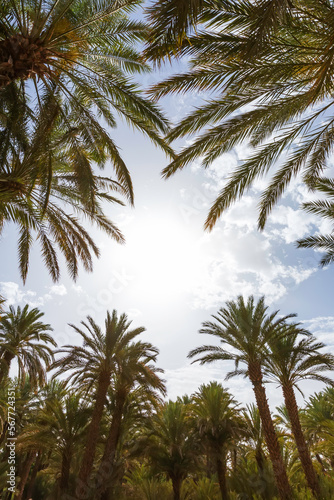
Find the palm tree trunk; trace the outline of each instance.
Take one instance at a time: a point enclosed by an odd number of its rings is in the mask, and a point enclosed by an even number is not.
[[[292,384],[288,383],[282,387],[283,391],[284,399],[290,420],[292,430],[305,476],[309,487],[315,496],[320,495],[318,479],[315,472],[309,450],[301,427],[297,404]]]
[[[93,412],[91,421],[88,430],[86,444],[79,472],[77,483],[76,493],[79,497],[87,494],[87,483],[92,471],[97,443],[99,436],[100,424],[105,404],[107,392],[110,384],[110,378],[111,374],[105,372],[100,374],[98,381],[96,395],[95,406]]]
[[[20,476],[20,481],[18,489],[18,492],[15,497],[15,500],[21,500],[23,495],[24,489],[28,479],[29,474],[32,464],[36,457],[36,453],[34,452],[30,452],[27,456],[23,464],[22,470]]]
[[[103,499],[106,497],[102,494],[110,487],[107,480],[111,475],[113,469],[117,447],[121,431],[121,426],[123,414],[123,410],[126,399],[126,391],[121,390],[116,393],[115,402],[115,409],[113,413],[112,421],[109,430],[108,436],[106,442],[104,451],[98,473],[98,480],[101,485],[100,493]],[[108,477],[106,477],[106,473],[108,470]]]
[[[72,458],[72,451],[68,449],[66,449],[63,453],[62,458],[61,471],[61,475],[59,485],[60,493],[60,497],[65,493],[67,492],[69,486],[70,470]]]
[[[172,480],[172,484],[173,490],[174,500],[180,500],[181,487],[182,483],[182,479],[179,477],[173,477]]]
[[[274,475],[279,495],[282,500],[287,500],[291,499],[292,494],[285,467],[282,457],[277,437],[273,423],[263,383],[263,381],[260,363],[254,362],[248,365],[249,377],[252,383],[255,396],[263,427],[265,437],[269,453],[273,468]]]
[[[5,362],[5,367],[1,368],[0,373],[0,383],[2,382],[4,378],[8,375],[10,369],[11,363],[15,356],[10,352],[6,350],[5,351],[1,360]]]
[[[30,477],[29,483],[27,486],[26,496],[27,500],[32,498],[34,486],[37,474],[39,471],[41,466],[42,460],[42,451],[38,452],[37,458]]]
[[[260,474],[263,473],[264,467],[264,455],[261,447],[260,447],[256,449],[255,456],[256,461],[257,465],[258,471]]]
[[[218,478],[219,485],[221,494],[222,500],[228,500],[228,494],[226,480],[226,460],[219,457],[216,461],[216,466]]]

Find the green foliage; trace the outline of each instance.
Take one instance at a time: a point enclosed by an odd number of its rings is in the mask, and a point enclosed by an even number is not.
[[[121,193],[132,205],[134,195],[130,174],[110,133],[111,129],[116,127],[118,117],[144,134],[169,155],[173,154],[171,149],[160,136],[168,130],[168,124],[157,106],[143,96],[132,76],[150,70],[134,47],[146,37],[147,29],[144,23],[130,20],[129,14],[139,2],[135,0],[111,2],[96,0],[69,0],[49,2],[45,0],[14,0],[9,3],[5,0],[0,0],[0,148],[0,230],[10,221],[18,226],[19,269],[25,282],[29,266],[29,255],[34,239],[39,240],[43,260],[54,281],[58,281],[61,273],[56,251],[63,253],[71,277],[76,280],[79,261],[87,271],[92,271],[93,255],[98,256],[99,250],[82,223],[85,218],[120,243],[124,241],[122,234],[104,213],[103,202],[123,204],[113,193]],[[108,170],[103,176],[96,174],[97,168]]]
[[[170,142],[189,135],[195,136],[162,172],[166,179],[198,158],[205,168],[220,156],[246,141],[254,148],[251,155],[241,161],[236,169],[225,177],[225,184],[211,208],[205,223],[206,229],[211,230],[224,212],[250,189],[256,180],[271,173],[271,177],[261,197],[259,207],[258,228],[263,229],[269,214],[292,180],[299,175],[307,187],[323,186],[322,175],[329,166],[334,142],[334,122],[332,114],[332,46],[334,7],[332,2],[315,0],[273,0],[254,2],[249,0],[176,2],[172,0],[157,0],[148,11],[153,27],[154,35],[146,52],[149,58],[158,61],[175,54],[189,62],[189,70],[160,82],[151,89],[151,95],[157,98],[170,94],[199,91],[208,93],[209,97],[181,120],[167,136]],[[300,241],[299,246],[322,249],[327,252],[320,264],[325,265],[333,261],[333,234],[327,237],[319,235]],[[320,202],[306,204],[305,209],[334,220],[329,200],[327,205]],[[159,27],[163,27],[159,35]]]

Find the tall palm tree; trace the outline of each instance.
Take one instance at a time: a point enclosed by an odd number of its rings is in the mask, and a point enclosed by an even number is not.
[[[112,379],[113,412],[103,454],[97,476],[102,484],[99,490],[103,498],[108,498],[107,492],[108,488],[108,478],[105,477],[105,470],[109,471],[113,469],[115,461],[116,452],[120,437],[125,405],[129,396],[135,385],[139,385],[147,391],[158,391],[165,395],[166,390],[163,382],[157,374],[162,371],[151,364],[157,361],[156,360],[159,350],[151,344],[138,341],[125,347],[116,363]]]
[[[226,481],[227,469],[227,453],[229,449],[233,448],[240,437],[243,429],[243,422],[241,416],[241,411],[237,402],[226,389],[216,382],[212,382],[207,385],[201,385],[199,389],[193,396],[192,412],[194,413],[195,419],[194,424],[198,429],[199,434],[201,438],[208,446],[211,454],[214,459],[219,483],[222,500],[227,500],[229,497]]]
[[[235,364],[235,370],[228,373],[226,379],[236,375],[243,375],[249,378],[252,384],[263,427],[264,432],[279,494],[282,500],[291,498],[291,490],[285,468],[270,411],[263,382],[262,366],[267,352],[266,346],[270,338],[275,335],[281,324],[285,322],[287,317],[276,319],[278,311],[268,315],[263,296],[255,303],[253,295],[249,297],[246,304],[242,296],[238,296],[238,300],[226,302],[226,307],[220,309],[214,318],[215,322],[205,322],[199,333],[212,335],[218,338],[224,347],[204,345],[191,351],[187,357],[201,356],[194,361],[203,364],[209,363],[219,360],[232,360]],[[247,365],[244,369],[239,368],[240,363]],[[229,350],[232,346],[233,351]]]
[[[81,321],[84,330],[74,325],[69,325],[83,338],[83,347],[67,345],[55,352],[63,354],[61,358],[55,361],[52,367],[57,369],[53,377],[65,371],[71,371],[68,379],[80,384],[80,389],[87,391],[95,390],[94,405],[91,421],[88,428],[86,442],[78,477],[78,491],[86,490],[88,480],[91,474],[94,462],[96,447],[99,436],[100,424],[106,402],[107,393],[111,383],[111,379],[124,350],[134,338],[146,330],[142,327],[130,330],[131,323],[125,313],[118,316],[115,309],[112,313],[108,312],[105,322],[105,333],[89,315],[86,322]]]
[[[89,271],[92,266],[91,254],[98,255],[98,250],[92,239],[73,214],[79,214],[95,223],[118,241],[122,241],[122,235],[103,213],[100,200],[115,201],[112,191],[118,188],[133,204],[133,190],[130,174],[110,133],[110,129],[117,126],[116,114],[144,134],[171,156],[172,150],[159,135],[168,130],[167,122],[156,105],[143,97],[131,76],[149,70],[134,46],[146,37],[147,27],[142,23],[129,20],[129,12],[137,5],[137,0],[108,1],[92,0],[31,0],[0,1],[0,230],[7,221],[15,221],[20,231],[19,245],[20,268],[23,281],[27,275],[29,250],[34,232],[42,245],[42,255],[54,280],[59,280],[59,267],[54,242],[65,256],[72,277],[76,278],[78,258]],[[115,170],[116,182],[108,174],[102,177],[96,175],[96,167]],[[59,198],[65,203],[65,207],[58,203]]]
[[[174,500],[180,500],[182,482],[191,471],[196,470],[196,462],[199,449],[199,444],[193,431],[187,405],[179,401],[175,402],[169,401],[160,407],[148,424],[147,435],[143,440],[141,449],[144,449],[154,470],[158,473],[163,472],[172,482]]]
[[[266,378],[270,381],[277,383],[282,386],[285,404],[291,424],[292,432],[295,439],[302,466],[309,486],[315,495],[319,495],[319,485],[317,477],[314,470],[308,446],[301,426],[294,388],[295,387],[300,390],[298,385],[301,381],[309,379],[316,380],[326,383],[333,383],[332,379],[321,373],[334,369],[334,356],[320,352],[325,347],[323,343],[317,341],[310,333],[303,330],[302,334],[308,333],[307,338],[300,338],[300,332],[299,325],[291,324],[282,327],[282,331],[277,338],[273,337],[268,340],[269,350],[269,355],[264,361],[264,373]]]
[[[19,371],[18,376],[20,380],[24,380],[28,373],[31,382],[29,383],[43,385],[46,380],[46,368],[48,368],[53,360],[53,351],[49,344],[55,347],[58,343],[47,333],[53,330],[49,324],[44,323],[40,320],[45,314],[36,308],[31,309],[26,304],[22,309],[19,307],[10,306],[9,310],[2,315],[0,319],[0,383],[7,376],[13,359],[17,360]]]
[[[152,88],[152,93],[156,98],[172,93],[183,93],[189,91],[209,91],[212,96],[180,121],[168,136],[170,141],[194,133],[196,138],[183,149],[162,173],[167,178],[199,157],[206,168],[217,158],[237,145],[247,140],[254,149],[253,153],[228,176],[225,185],[210,209],[205,225],[207,229],[212,229],[220,216],[226,210],[250,188],[255,180],[273,170],[273,175],[261,198],[258,225],[262,229],[271,210],[282,194],[293,177],[300,173],[306,185],[311,185],[327,167],[334,140],[334,121],[331,110],[332,104],[332,47],[334,7],[331,1],[299,0],[295,2],[274,0],[255,2],[250,0],[234,1],[218,0],[198,18],[198,27],[183,43],[178,55],[185,55],[190,63],[189,71],[169,78]],[[283,162],[275,169],[281,158]]]

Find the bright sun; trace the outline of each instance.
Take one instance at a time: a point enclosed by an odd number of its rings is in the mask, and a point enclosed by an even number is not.
[[[124,249],[124,257],[135,274],[134,287],[139,298],[144,295],[146,300],[156,303],[178,297],[191,291],[196,281],[196,275],[199,268],[199,261],[198,242],[200,231],[196,234],[190,224],[185,224],[182,219],[170,216],[159,216],[152,214],[148,214],[144,217],[140,217],[137,222],[130,222],[125,231],[127,243]]]

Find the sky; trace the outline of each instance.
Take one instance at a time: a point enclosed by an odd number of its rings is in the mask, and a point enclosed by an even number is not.
[[[334,319],[333,298],[334,266],[322,269],[318,265],[321,254],[313,251],[296,249],[295,240],[318,231],[327,232],[332,228],[315,216],[307,214],[298,209],[300,203],[311,198],[298,179],[294,180],[279,204],[272,212],[262,234],[257,229],[257,204],[268,179],[258,181],[249,193],[225,213],[211,233],[204,232],[203,226],[209,208],[225,181],[226,177],[252,150],[245,143],[219,158],[205,171],[197,161],[167,181],[161,178],[161,171],[168,163],[167,157],[143,136],[121,123],[110,133],[120,148],[133,179],[135,195],[135,208],[107,205],[106,212],[122,231],[126,239],[126,245],[119,245],[97,230],[90,230],[101,251],[100,259],[94,259],[94,273],[87,273],[82,269],[75,284],[68,276],[64,265],[59,283],[53,284],[42,264],[37,242],[32,253],[29,275],[25,287],[21,282],[18,271],[16,227],[6,226],[0,237],[0,256],[1,260],[0,291],[7,299],[7,304],[20,305],[27,303],[45,312],[45,320],[52,325],[58,346],[81,343],[79,336],[67,324],[77,325],[89,315],[102,326],[108,309],[127,313],[134,327],[143,326],[147,329],[142,338],[161,349],[157,364],[164,369],[170,399],[197,391],[200,384],[216,380],[231,390],[242,405],[255,401],[249,382],[239,377],[225,383],[224,377],[232,367],[228,361],[208,366],[191,365],[186,356],[191,349],[205,343],[214,343],[211,337],[197,334],[203,321],[208,321],[227,300],[235,299],[239,295],[259,297],[264,294],[271,311],[279,310],[282,315],[292,313],[333,352],[334,342]],[[165,98],[161,104],[172,122],[176,122],[208,96],[193,93]],[[140,78],[145,89],[172,72],[168,67]],[[271,407],[282,403],[281,392],[271,383],[267,388]],[[320,383],[302,383],[305,397],[322,388]],[[187,141],[179,141],[178,148]],[[303,398],[299,395],[299,402],[303,405]]]

